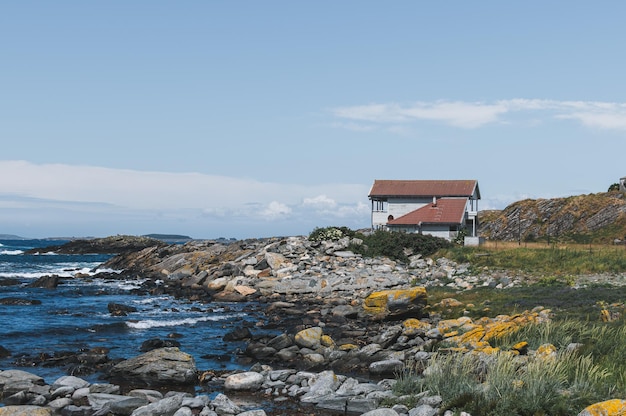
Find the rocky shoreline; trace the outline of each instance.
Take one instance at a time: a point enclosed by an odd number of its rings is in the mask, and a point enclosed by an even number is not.
[[[528,282],[532,277],[500,272],[471,273],[468,265],[454,263],[446,259],[433,260],[410,254],[408,265],[383,258],[364,258],[347,250],[348,246],[360,242],[346,238],[338,241],[312,242],[302,236],[240,241],[224,244],[208,241],[194,241],[181,245],[156,244],[133,251],[127,249],[102,266],[121,271],[108,277],[146,279],[142,288],[152,295],[167,293],[180,297],[209,302],[253,302],[263,308],[265,317],[256,327],[280,331],[276,336],[254,336],[254,328],[240,327],[228,332],[226,340],[246,341],[247,347],[237,356],[241,363],[249,366],[248,371],[236,372],[201,371],[196,368],[192,357],[171,344],[155,343],[152,349],[139,356],[101,366],[112,384],[92,384],[70,375],[47,386],[37,375],[15,370],[0,371],[1,415],[36,414],[91,415],[229,415],[252,416],[288,414],[353,415],[381,416],[453,414],[442,407],[442,398],[425,392],[413,399],[414,406],[407,407],[408,399],[396,396],[392,389],[401,370],[417,364],[425,368],[437,344],[444,340],[448,348],[457,352],[493,353],[489,339],[526,324],[551,320],[551,311],[541,308],[512,315],[473,320],[466,316],[445,320],[431,313],[427,298],[427,288],[441,286],[459,291],[477,287],[505,288]],[[523,358],[544,353],[520,346],[512,353]],[[261,406],[240,406],[236,398],[251,397]],[[198,389],[218,393],[211,401],[206,393],[197,394]],[[443,306],[463,306],[450,297]],[[163,396],[146,389],[165,389],[171,391]]]

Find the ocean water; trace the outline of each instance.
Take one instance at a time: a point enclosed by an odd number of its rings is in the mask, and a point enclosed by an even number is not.
[[[139,355],[142,342],[153,338],[166,339],[170,334],[177,333],[181,350],[192,355],[199,370],[241,369],[236,357],[236,351],[245,347],[244,343],[222,341],[225,333],[237,326],[246,325],[253,327],[259,317],[244,304],[203,304],[166,296],[149,296],[138,291],[141,280],[104,279],[95,277],[100,265],[108,259],[110,255],[77,255],[43,254],[27,255],[24,251],[34,248],[63,243],[63,241],[37,240],[0,240],[0,280],[16,279],[18,284],[0,286],[0,299],[11,298],[40,301],[41,305],[0,305],[0,345],[11,352],[11,357],[0,359],[0,370],[19,369],[37,374],[50,383],[60,376],[68,374],[68,369],[61,367],[21,367],[18,359],[21,354],[53,354],[66,351],[77,352],[98,347],[107,347],[109,359],[129,358]],[[56,289],[30,288],[26,286],[42,276],[55,274],[64,277]],[[122,317],[111,316],[106,306],[111,302],[132,306],[138,310]],[[80,376],[92,382],[104,382],[101,373]]]

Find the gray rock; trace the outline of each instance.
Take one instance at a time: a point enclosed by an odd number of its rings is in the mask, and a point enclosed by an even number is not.
[[[63,408],[72,404],[72,400],[69,398],[58,398],[48,403],[47,406],[57,412],[61,410]]]
[[[193,414],[192,410],[190,408],[186,407],[182,407],[176,411],[173,416],[192,416]]]
[[[117,415],[126,416],[130,415],[137,409],[150,403],[147,399],[138,397],[128,397],[122,400],[111,402],[108,407],[111,413]]]
[[[164,398],[158,401],[138,408],[134,410],[131,414],[131,416],[171,416],[181,407],[183,398],[181,394],[168,397]]]
[[[92,416],[94,413],[93,409],[89,406],[77,406],[72,404],[63,408],[61,412],[61,416]]]
[[[87,395],[87,399],[91,407],[93,407],[96,411],[110,405],[111,403],[121,401],[128,400],[128,396],[121,395],[102,393],[91,393]]]
[[[369,370],[370,374],[375,375],[392,375],[397,373],[402,370],[404,366],[403,362],[397,359],[390,359],[386,360],[372,362],[369,366]]]
[[[225,395],[220,393],[211,401],[211,405],[216,413],[220,415],[235,415],[241,413],[241,408],[233,402]]]
[[[53,382],[51,386],[53,390],[62,387],[71,387],[75,390],[80,388],[89,387],[90,383],[83,379],[73,376],[62,376]]]
[[[392,409],[388,408],[379,408],[367,412],[362,414],[361,416],[397,416],[400,414],[399,413]]]
[[[254,391],[259,390],[265,379],[263,375],[259,373],[250,371],[248,372],[240,373],[231,375],[226,378],[224,385],[225,390],[250,391]]]
[[[186,353],[182,352],[176,347],[167,347],[153,350],[134,358],[123,361],[114,366],[111,370],[110,374],[113,379],[122,379],[128,382],[141,382],[149,386],[155,385],[192,384],[197,381],[195,361],[192,356]]]
[[[250,410],[238,414],[237,416],[266,416],[266,412],[263,410]]]
[[[128,395],[133,397],[137,397],[146,399],[149,403],[157,402],[163,398],[163,394],[159,391],[147,389],[134,389],[129,392]]]
[[[329,370],[315,375],[309,380],[309,384],[310,390],[300,398],[303,403],[317,403],[327,396],[333,395],[342,383],[341,378],[336,375],[333,371]]]
[[[434,416],[438,413],[437,409],[427,405],[420,405],[410,410],[409,411],[409,416]]]

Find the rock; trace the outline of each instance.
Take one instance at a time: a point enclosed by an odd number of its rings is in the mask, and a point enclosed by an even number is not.
[[[362,414],[361,416],[398,416],[398,414],[395,410],[388,408],[377,408],[379,409],[372,410]]]
[[[11,297],[6,297],[8,298],[0,298],[0,304],[4,305],[13,306],[39,305],[42,303],[40,300],[34,299],[27,299]]]
[[[183,395],[175,395],[163,398],[157,402],[146,405],[138,408],[134,410],[131,414],[131,416],[171,416],[181,407],[183,399]]]
[[[132,383],[140,383],[149,386],[185,384],[192,384],[197,381],[195,361],[191,355],[185,353],[174,347],[156,349],[134,358],[120,362],[111,369],[110,376],[114,379],[120,379]]]
[[[156,338],[144,341],[141,345],[140,351],[145,352],[151,351],[158,348],[175,347],[179,348],[182,345],[178,341],[170,339],[163,340]]]
[[[224,386],[225,390],[248,391],[255,391],[259,389],[262,385],[265,379],[263,375],[257,372],[249,371],[250,372],[245,372],[231,375],[226,378]]]
[[[228,342],[233,341],[239,341],[252,338],[252,334],[249,328],[245,327],[238,327],[228,332],[224,335],[223,340]]]
[[[74,390],[90,386],[89,382],[80,378],[73,376],[62,376],[53,382],[52,389],[57,389],[61,387],[69,387]]]
[[[30,283],[27,287],[34,288],[42,288],[53,289],[57,287],[60,279],[58,275],[50,275],[46,276],[39,277],[35,282]]]
[[[214,409],[218,415],[236,415],[240,413],[242,409],[229,399],[226,395],[220,393],[211,401],[211,405]]]
[[[35,406],[7,406],[3,407],[0,407],[0,416],[53,416],[53,409],[45,407]]]
[[[369,315],[377,319],[416,317],[420,317],[427,302],[426,288],[422,287],[415,287],[408,289],[387,290],[375,292],[371,294],[364,300],[363,304],[364,312]]]
[[[285,334],[281,334],[273,338],[268,342],[267,346],[275,349],[276,350],[281,350],[289,347],[294,344],[293,343],[293,342],[289,336],[290,335]]]
[[[108,407],[109,411],[115,415],[126,416],[130,415],[137,409],[141,407],[146,406],[151,403],[147,399],[138,397],[126,397],[125,399],[111,402]]]
[[[304,348],[309,348],[314,349],[320,346],[321,339],[323,332],[322,328],[318,327],[313,327],[298,332],[295,336],[294,340],[297,345]]]
[[[11,356],[11,352],[2,346],[0,346],[0,358],[5,358]]]
[[[309,391],[300,398],[303,403],[317,403],[327,396],[334,394],[334,393],[342,383],[341,379],[331,370],[327,370],[313,376],[309,381]]]
[[[128,313],[137,312],[137,308],[130,306],[114,303],[112,302],[107,305],[108,310],[112,316],[126,316]]]
[[[395,359],[388,359],[390,360],[385,360],[373,362],[369,365],[369,370],[370,374],[375,375],[395,375],[404,368],[404,364],[402,361]]]
[[[578,416],[617,416],[622,415],[626,413],[626,400],[614,399],[602,402],[596,403],[589,406],[579,413]]]

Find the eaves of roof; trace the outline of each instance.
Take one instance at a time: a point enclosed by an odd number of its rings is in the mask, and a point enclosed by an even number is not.
[[[475,194],[480,200],[480,193],[478,189],[478,184],[476,180],[375,180],[368,196],[372,198],[397,197],[470,197]]]

